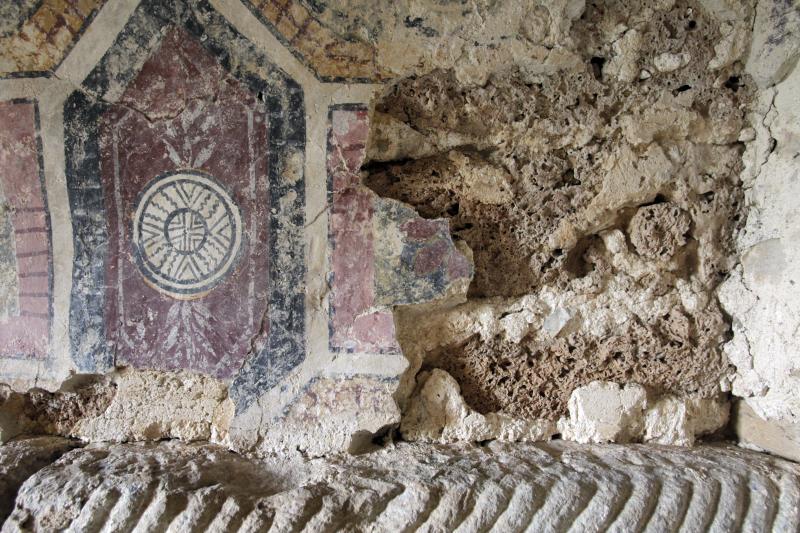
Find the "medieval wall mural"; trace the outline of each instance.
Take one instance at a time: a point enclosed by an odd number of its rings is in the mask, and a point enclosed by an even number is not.
[[[1,38],[14,40],[34,26],[43,32],[39,47],[12,46],[16,57],[0,62],[5,79],[0,153],[7,169],[0,178],[4,201],[0,221],[0,275],[9,288],[0,300],[0,356],[17,361],[0,367],[0,375],[23,388],[33,380],[54,388],[71,374],[114,375],[127,369],[200,375],[221,383],[236,413],[229,433],[234,441],[270,440],[261,427],[263,418],[288,421],[294,401],[317,405],[320,419],[332,404],[314,401],[318,394],[361,396],[360,390],[381,390],[381,400],[367,402],[353,432],[376,416],[397,416],[390,392],[406,365],[396,338],[391,306],[436,298],[452,282],[468,280],[472,267],[452,246],[446,223],[418,220],[413,211],[387,204],[360,183],[367,142],[372,55],[318,22],[300,3],[278,13],[275,5],[199,0],[116,0],[106,3],[33,3],[16,5]],[[380,243],[383,232],[398,233],[399,247],[388,249]],[[317,51],[339,65],[326,71]],[[430,257],[444,251],[458,266]],[[52,248],[48,204],[53,208]]]

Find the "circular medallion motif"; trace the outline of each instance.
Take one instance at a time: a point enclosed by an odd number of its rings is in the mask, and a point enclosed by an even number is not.
[[[229,274],[235,262],[242,240],[242,227],[240,210],[225,189],[213,177],[193,171],[184,171],[156,177],[142,191],[135,210],[133,224],[133,245],[136,262],[143,276],[159,290],[173,297],[184,299],[202,295],[219,283]]]

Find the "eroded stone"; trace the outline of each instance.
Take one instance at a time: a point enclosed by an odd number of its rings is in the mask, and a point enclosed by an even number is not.
[[[397,325],[402,348],[412,361],[410,372],[440,367],[454,377],[469,408],[485,416],[495,412],[522,420],[557,419],[566,414],[571,391],[597,380],[645,385],[653,398],[675,398],[674,429],[652,429],[684,444],[694,439],[681,402],[715,401],[733,372],[720,347],[729,337],[730,325],[714,296],[715,289],[736,264],[734,234],[742,221],[743,193],[737,181],[742,167],[740,138],[756,88],[738,62],[744,50],[729,46],[731,35],[750,38],[736,17],[752,14],[750,7],[667,2],[662,5],[583,6],[580,19],[562,21],[572,29],[559,54],[549,55],[551,69],[498,73],[478,86],[463,81],[456,72],[443,70],[401,81],[386,90],[377,105],[375,119],[386,126],[377,128],[368,152],[373,159],[366,182],[375,192],[413,205],[425,218],[449,217],[454,238],[463,240],[473,251],[475,274],[465,305],[431,309],[429,314],[401,311]],[[415,134],[414,146],[390,139],[404,130],[401,123]],[[400,393],[411,394],[411,384]]]
[[[4,521],[11,514],[19,488],[26,480],[42,468],[56,461],[60,456],[79,445],[77,442],[57,437],[36,437],[17,440],[0,445],[0,521]]]
[[[713,531],[794,531],[799,525],[796,509],[800,496],[800,471],[794,463],[726,446],[702,446],[690,452],[661,446],[583,446],[565,443],[543,445],[491,443],[487,446],[440,446],[401,444],[382,451],[358,456],[336,455],[323,460],[277,457],[254,462],[212,445],[163,444],[100,446],[69,452],[56,462],[33,475],[20,489],[14,511],[2,531],[109,528],[114,529],[145,528],[187,530],[364,530],[397,531],[407,527],[447,531],[462,527],[469,530],[621,529],[626,531],[669,530],[701,524]]]

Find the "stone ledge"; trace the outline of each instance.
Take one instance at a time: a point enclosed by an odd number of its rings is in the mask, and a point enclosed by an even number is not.
[[[12,511],[17,493],[21,485],[30,477],[42,468],[52,463],[65,453],[81,444],[75,441],[57,437],[36,437],[10,442],[0,447],[0,520],[5,520]]]
[[[558,441],[548,444],[503,444],[447,446],[399,444],[361,456],[339,455],[313,460],[283,454],[255,462],[214,445],[165,442],[160,444],[93,446],[67,453],[60,460],[36,473],[20,488],[15,509],[1,531],[63,529],[84,531],[115,530],[221,531],[306,530],[313,531],[482,531],[492,527],[500,531],[561,531],[570,527],[580,531],[607,531],[676,530],[682,526],[695,530],[790,531],[800,527],[800,465],[727,445],[703,445],[690,450],[660,446],[578,445]]]

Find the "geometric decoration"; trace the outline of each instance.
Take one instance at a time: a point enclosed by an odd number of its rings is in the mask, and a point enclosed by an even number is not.
[[[245,0],[245,4],[256,17],[320,80],[326,82],[369,82],[388,78],[392,76],[376,63],[376,49],[371,44],[340,35],[321,21],[315,12],[322,5],[318,0],[307,2],[300,0]]]
[[[0,358],[31,359],[46,359],[49,353],[52,312],[52,256],[50,218],[45,192],[37,104],[28,100],[14,100],[9,102],[0,102],[0,214]]]
[[[48,75],[56,69],[94,17],[105,0],[3,0],[4,17],[0,23],[0,78],[26,77]]]
[[[70,202],[74,253],[69,335],[73,360],[81,371],[101,372],[115,365],[165,370],[189,370],[232,381],[231,394],[240,409],[276,384],[305,358],[305,175],[305,110],[302,88],[242,35],[205,0],[141,1],[109,49],[64,106],[67,190]]]
[[[143,276],[163,293],[178,299],[200,297],[224,279],[231,270],[240,248],[242,236],[241,214],[239,209],[218,181],[197,171],[175,171],[156,178],[146,185],[134,211],[133,230],[133,252],[138,266]]]

